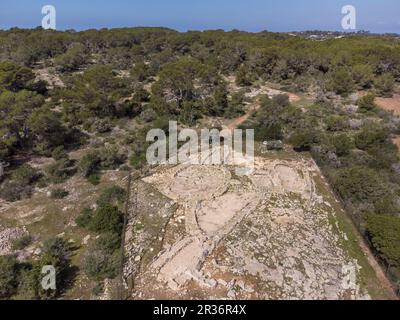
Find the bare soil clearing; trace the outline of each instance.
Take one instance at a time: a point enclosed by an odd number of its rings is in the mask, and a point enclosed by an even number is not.
[[[35,75],[37,80],[39,80],[46,81],[49,85],[49,89],[52,89],[56,87],[61,87],[61,88],[65,86],[64,82],[61,79],[55,70],[55,68],[42,68],[44,69],[39,69],[35,70]]]
[[[282,94],[285,94],[289,96],[289,100],[293,103],[301,100],[301,97],[293,93],[288,92],[273,88],[266,84],[250,87],[240,87],[236,85],[235,80],[235,76],[224,77],[228,84],[229,92],[237,92],[241,90],[241,89],[245,90],[245,96],[249,98],[253,98],[262,95],[267,95],[271,97]]]
[[[247,109],[245,114],[233,120],[229,121],[226,126],[230,131],[235,129],[247,121],[253,113],[260,109],[260,104],[257,98],[261,95],[267,95],[271,98],[277,95],[284,94],[288,95],[291,103],[299,102],[302,98],[296,94],[274,89],[265,84],[265,85],[261,86],[257,88],[251,88],[250,91],[245,93],[245,96],[248,98],[254,99],[254,102],[248,105]],[[227,77],[227,78],[231,92],[236,92],[241,89],[235,85],[234,77]]]

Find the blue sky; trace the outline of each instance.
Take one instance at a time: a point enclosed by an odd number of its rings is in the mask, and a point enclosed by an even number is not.
[[[193,30],[215,29],[255,31],[267,30],[272,31],[291,31],[317,29],[324,30],[341,30],[341,8],[345,5],[351,4],[357,8],[357,29],[369,30],[375,32],[393,32],[400,33],[400,0],[394,0],[191,0],[61,0],[0,0],[0,29],[6,29],[16,26],[23,28],[29,28],[41,25],[42,16],[41,11],[42,5],[53,4],[57,10],[57,29],[61,30],[73,28],[77,30],[106,27],[159,26],[169,27],[180,31]]]

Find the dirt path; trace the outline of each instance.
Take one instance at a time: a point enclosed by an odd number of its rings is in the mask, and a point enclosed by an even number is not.
[[[248,120],[252,114],[259,110],[260,106],[259,102],[257,100],[257,103],[250,108],[249,109],[244,115],[237,118],[231,121],[227,126],[227,127],[229,130],[233,130],[237,128]]]
[[[227,126],[228,130],[233,130],[240,126],[248,120],[252,114],[259,110],[260,104],[258,98],[254,103],[250,104],[247,112],[243,115],[229,122]],[[302,98],[295,94],[274,89],[267,86],[265,86],[255,92],[251,92],[248,96],[254,97],[255,95],[266,94],[271,97],[280,94],[287,94],[291,103],[300,101]],[[232,82],[232,79],[229,80]],[[233,86],[233,84],[230,85]]]

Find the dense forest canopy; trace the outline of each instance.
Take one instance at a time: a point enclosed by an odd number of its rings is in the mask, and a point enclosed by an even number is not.
[[[35,110],[37,120],[41,111],[60,103],[64,111],[64,119],[70,122],[99,117],[131,116],[142,113],[143,102],[150,100],[151,112],[180,115],[181,120],[191,123],[203,113],[220,116],[225,112],[211,99],[225,89],[220,75],[237,74],[237,84],[246,86],[259,79],[285,84],[297,91],[306,91],[311,88],[323,92],[333,91],[339,94],[348,94],[359,89],[375,89],[378,95],[390,96],[395,82],[400,80],[400,42],[393,37],[354,36],[323,41],[314,41],[286,34],[264,32],[258,33],[212,31],[179,33],[170,29],[158,28],[109,29],[60,32],[40,29],[24,30],[15,28],[0,32],[0,55],[1,63],[0,86],[3,124],[0,129],[7,133],[0,149],[8,148],[8,153],[16,146],[20,147],[35,138],[34,130],[28,130],[30,111]],[[63,78],[65,87],[49,91],[44,81],[36,81],[32,69],[54,67]],[[152,89],[151,100],[143,89],[143,85],[157,79]],[[136,93],[129,103],[122,98],[131,96],[132,90]],[[52,96],[51,106],[41,97]],[[121,77],[121,72],[128,73],[129,77]],[[11,115],[14,120],[4,120]],[[53,123],[58,117],[52,116]],[[37,133],[43,139],[44,134]]]

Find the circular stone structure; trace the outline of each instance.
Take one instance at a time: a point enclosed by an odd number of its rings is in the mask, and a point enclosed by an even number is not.
[[[222,167],[212,166],[203,166],[195,166],[185,167],[179,170],[175,175],[171,183],[168,187],[168,194],[173,194],[175,198],[189,200],[201,200],[208,199],[222,195],[227,190],[231,176],[230,172],[226,169]]]
[[[159,191],[171,199],[178,202],[186,202],[206,200],[220,196],[226,192],[232,178],[230,171],[222,166],[202,165],[180,165],[171,169],[168,169],[153,175],[153,176],[143,179],[145,182],[153,184]]]

